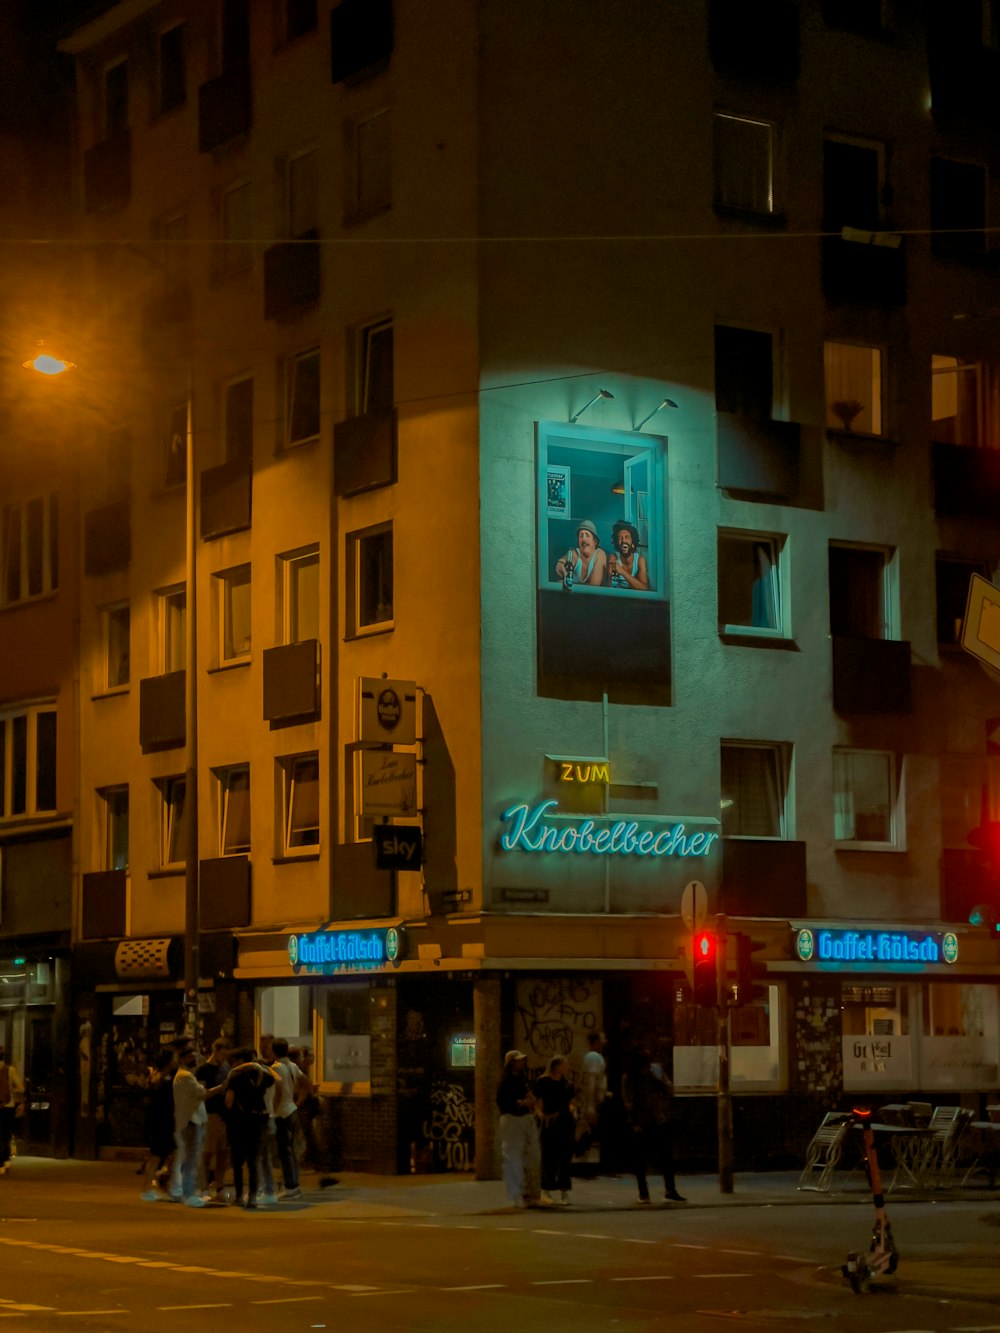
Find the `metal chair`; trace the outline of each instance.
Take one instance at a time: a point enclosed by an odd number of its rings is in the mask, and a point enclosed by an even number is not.
[[[962,1137],[972,1118],[972,1112],[960,1107],[935,1107],[930,1123],[931,1134],[927,1138],[920,1173],[928,1185],[949,1185],[955,1177],[958,1164],[958,1152]]]
[[[830,1192],[834,1173],[841,1159],[844,1142],[850,1126],[851,1116],[846,1112],[828,1112],[811,1140],[807,1150],[806,1162],[796,1189],[803,1191]]]

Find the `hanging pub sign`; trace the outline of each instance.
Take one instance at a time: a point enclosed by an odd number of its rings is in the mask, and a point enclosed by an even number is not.
[[[386,870],[419,870],[423,865],[422,848],[422,832],[419,827],[387,824],[373,827],[373,840],[376,868]]]
[[[359,728],[358,739],[363,743],[386,745],[412,745],[416,738],[416,687],[415,682],[363,677],[359,681]]]
[[[416,757],[413,753],[384,750],[361,750],[360,755],[360,770],[359,813],[364,816],[413,816],[416,812]]]
[[[318,974],[322,975],[374,971],[397,966],[406,955],[406,933],[402,926],[366,929],[339,929],[288,935],[287,946],[289,962],[295,974]]]
[[[955,932],[930,932],[918,929],[856,929],[818,927],[801,927],[795,931],[795,956],[804,963],[815,963],[833,969],[877,971],[882,969],[918,971],[929,965],[954,964],[959,958],[959,941]]]

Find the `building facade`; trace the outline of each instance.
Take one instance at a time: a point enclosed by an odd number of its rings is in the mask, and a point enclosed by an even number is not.
[[[763,995],[731,1016],[737,1166],[797,1159],[823,1111],[861,1095],[979,1101],[1000,1085],[996,937],[968,918],[997,888],[968,834],[997,817],[996,681],[956,645],[971,574],[992,578],[998,565],[997,317],[989,216],[995,38],[901,6],[773,2],[761,28],[725,0],[659,4],[273,3],[134,0],[113,5],[63,40],[77,67],[80,282],[91,298],[73,358],[92,443],[116,463],[81,475],[79,858],[74,920],[74,995],[81,1027],[75,1091],[80,1150],[113,1151],[141,1138],[141,1076],[151,1050],[183,1026],[184,937],[194,926],[185,880],[186,457],[194,456],[200,999],[203,1028],[252,1040],[273,1031],[314,1049],[328,1160],[364,1170],[494,1170],[494,1087],[505,1048],[580,1059],[591,1031],[608,1032],[614,1076],[634,1044],[653,1045],[674,1070],[688,1163],[714,1159],[715,1014],[691,1004],[685,886],[703,885],[708,924],[759,941]]]

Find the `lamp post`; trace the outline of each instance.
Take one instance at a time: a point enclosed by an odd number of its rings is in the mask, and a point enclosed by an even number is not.
[[[185,783],[184,791],[185,843],[184,1015],[186,1035],[196,1039],[199,1032],[200,909],[198,788],[197,599],[196,575],[197,541],[196,454],[193,421],[193,372],[189,369],[187,387],[186,449],[185,540]],[[24,368],[47,377],[57,376],[76,369],[75,363],[54,356],[41,346],[36,355],[23,363]]]

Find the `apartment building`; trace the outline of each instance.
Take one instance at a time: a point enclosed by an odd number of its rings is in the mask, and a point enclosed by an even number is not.
[[[112,1149],[138,1140],[144,1062],[184,1026],[185,945],[194,925],[187,881],[186,534],[195,540],[199,1010],[206,1035],[279,1033],[314,1049],[331,1161],[373,1170],[493,1170],[493,1093],[504,1048],[580,1059],[592,1030],[609,1033],[614,1073],[633,1042],[653,1045],[673,1064],[687,1161],[714,1157],[715,1013],[690,1003],[684,888],[704,885],[708,924],[759,940],[763,995],[731,1016],[737,1165],[796,1159],[822,1112],[850,1097],[977,1100],[1000,1084],[996,937],[968,917],[997,887],[968,833],[996,816],[998,682],[957,645],[971,574],[994,577],[998,553],[997,309],[990,220],[998,50],[985,3],[964,27],[951,7],[845,3],[480,3],[122,0],[63,39],[77,69],[81,282],[89,301],[73,358],[91,446],[109,463],[81,473],[79,856],[73,955],[74,1000],[93,1041],[78,1065],[80,1150]]]

